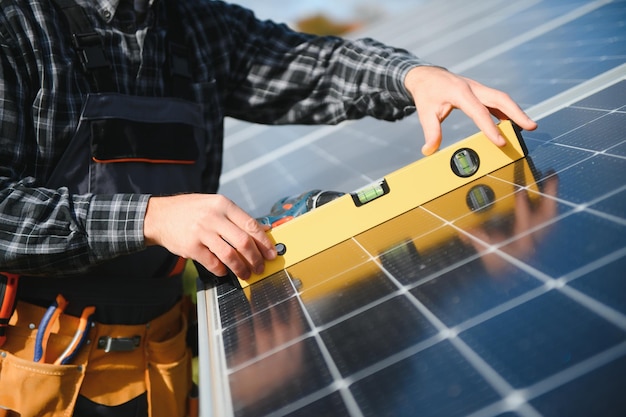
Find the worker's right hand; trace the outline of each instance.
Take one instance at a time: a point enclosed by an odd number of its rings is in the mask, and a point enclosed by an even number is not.
[[[259,274],[263,272],[265,261],[276,258],[276,250],[266,233],[267,227],[261,225],[225,196],[213,194],[185,194],[175,196],[150,198],[144,219],[144,233],[146,245],[160,245],[176,255],[199,262],[209,271],[218,276],[227,275],[227,267],[241,279],[249,278],[252,272]]]

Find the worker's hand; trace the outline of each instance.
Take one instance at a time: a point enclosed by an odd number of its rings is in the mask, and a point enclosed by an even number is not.
[[[429,155],[438,150],[442,139],[441,124],[454,108],[460,109],[471,118],[480,130],[493,142],[499,146],[503,146],[507,143],[498,130],[490,114],[501,120],[509,119],[525,130],[534,130],[537,126],[506,93],[485,86],[473,80],[456,75],[440,67],[421,66],[410,70],[405,79],[405,86],[412,95],[425,136],[425,144],[422,149],[423,155]]]
[[[198,262],[215,275],[225,276],[228,268],[240,278],[248,279],[253,271],[258,274],[263,272],[265,261],[276,258],[276,250],[265,232],[268,228],[261,225],[226,197],[212,194],[186,194],[168,197],[150,197],[144,223],[145,241],[147,245],[160,245],[175,254]]]

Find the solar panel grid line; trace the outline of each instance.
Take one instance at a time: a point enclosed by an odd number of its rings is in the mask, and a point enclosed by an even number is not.
[[[626,316],[580,292],[566,285],[568,281],[572,281],[573,279],[554,278],[543,272],[527,264],[504,252],[499,254],[509,262],[524,270],[544,283],[546,289],[559,291],[575,302],[620,328],[626,331]],[[620,249],[606,256],[605,259],[621,258],[626,251],[625,249]],[[598,268],[604,264],[598,263]]]
[[[306,319],[313,332],[313,336],[319,348],[331,374],[334,380],[334,384],[338,389],[350,413],[351,417],[364,417],[354,398],[343,378],[336,363],[326,345],[322,339],[311,316],[306,307],[302,302],[301,298],[297,297],[298,301]],[[294,285],[294,280],[290,281]],[[299,291],[294,286],[294,290]]]
[[[338,324],[355,317],[369,310],[386,302],[395,298],[400,295],[404,291],[400,290],[382,296],[371,302],[353,310],[350,312],[326,323],[317,326],[316,328],[320,331],[328,329]]]
[[[220,178],[220,186],[241,177],[251,172],[260,167],[274,162],[278,159],[323,138],[337,130],[347,127],[351,123],[355,123],[352,121],[344,121],[341,125],[333,126],[325,126],[313,131],[307,135],[303,136],[259,157],[236,167],[222,174]]]
[[[391,355],[378,362],[373,363],[349,376],[345,377],[346,382],[353,384],[388,368],[392,365],[399,363],[427,349],[435,346],[448,338],[446,335],[440,332],[428,338]]]
[[[231,375],[249,366],[264,360],[279,352],[295,345],[313,336],[314,336],[314,331],[312,330],[283,343],[285,344],[280,344],[274,347],[269,350],[265,351],[250,359],[228,368],[224,373],[226,376]]]
[[[626,355],[626,342],[623,342],[558,373],[552,375],[534,384],[519,391],[521,395],[526,401],[530,401],[538,397],[585,375]],[[494,417],[503,412],[511,409],[510,404],[507,404],[507,398],[500,401],[489,405],[465,417]]]
[[[523,390],[527,398],[530,400],[555,389],[587,374],[601,367],[610,363],[626,354],[626,341],[612,347],[576,364],[571,367],[550,376],[528,387]]]
[[[624,225],[626,226],[626,219],[622,217],[618,217],[611,214],[596,210],[592,208],[588,208],[587,211],[599,217],[603,217],[609,220],[619,224]],[[614,194],[610,194],[604,197],[609,197]],[[619,191],[625,191],[626,189],[623,189]],[[602,200],[598,200],[600,201],[604,200],[603,198]]]
[[[462,340],[458,336],[455,331],[451,329],[447,326],[419,300],[414,295],[408,291],[402,283],[395,278],[391,273],[381,266],[387,275],[416,308],[437,330],[442,337],[450,341],[458,351],[492,387],[498,393],[505,398],[515,393],[514,388],[500,375],[479,355]],[[518,411],[523,417],[534,417],[541,415],[529,405],[524,403]]]
[[[557,280],[558,290],[570,298],[586,308],[622,330],[626,331],[626,315],[622,314],[618,311],[587,295],[576,289],[566,285],[564,281]],[[623,253],[625,251],[619,251]]]
[[[510,398],[503,399],[466,416],[467,417],[494,417],[499,415],[504,412],[508,412],[515,409],[517,405],[520,401],[530,401],[539,396],[566,384],[568,382],[593,370],[602,365],[620,357],[623,352],[623,347],[617,347],[601,353],[595,357],[550,377],[545,380],[539,382],[534,386],[517,391],[519,398],[515,398],[512,402]],[[585,366],[590,364],[592,366]]]
[[[227,139],[224,143],[224,151],[239,145],[246,142],[250,140],[254,140],[256,136],[272,127],[266,125],[246,123],[247,122],[237,122],[245,126],[237,131],[230,134]],[[233,118],[228,120],[234,120]]]
[[[336,392],[332,387],[326,387],[316,392],[310,394],[305,397],[301,398],[296,401],[285,406],[275,411],[273,414],[277,416],[287,416],[302,409],[303,408],[315,402],[323,399],[327,396]]]
[[[497,252],[499,248],[507,245],[514,241],[540,230],[551,224],[555,223],[562,218],[566,217],[569,214],[564,214],[550,219],[544,223],[539,224],[527,229],[520,233],[514,235],[495,244],[483,241],[469,232],[455,225],[453,220],[452,222],[446,221],[448,225],[456,229],[459,233],[464,235],[485,245],[485,249],[483,253],[493,252]],[[436,217],[440,217],[435,213],[425,208],[424,208]],[[475,256],[480,258],[480,253]],[[519,193],[525,191],[517,191]],[[505,199],[508,196],[504,196]],[[442,217],[441,219],[445,221]],[[455,220],[460,220],[460,218]]]
[[[551,290],[548,286],[542,285],[520,295],[470,318],[458,324],[450,329],[457,334],[458,334],[498,316],[540,296]]]
[[[406,285],[405,288],[409,290],[416,288],[446,274],[451,271],[458,269],[460,267],[480,258],[480,254],[476,254],[471,256],[460,260],[456,260],[447,265],[442,268],[432,272],[423,277],[421,277],[413,283]]]
[[[345,170],[347,175],[354,178],[359,178],[366,184],[372,183],[377,180],[377,178],[373,178],[358,170],[350,166],[347,166],[342,159],[334,155],[327,151],[323,148],[316,145],[315,143],[310,146],[312,152],[318,155],[322,158],[327,161],[333,166],[339,169]]]

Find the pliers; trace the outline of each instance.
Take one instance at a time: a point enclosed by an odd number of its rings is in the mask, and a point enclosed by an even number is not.
[[[47,310],[40,323],[37,331],[35,343],[34,358],[34,362],[42,363],[46,363],[46,350],[51,331],[52,326],[64,311],[68,303],[66,299],[59,293],[53,303]],[[84,308],[81,314],[78,327],[71,341],[66,348],[61,354],[53,363],[56,365],[63,365],[70,362],[87,339],[89,329],[91,328],[93,315],[95,312],[95,306],[89,306]]]

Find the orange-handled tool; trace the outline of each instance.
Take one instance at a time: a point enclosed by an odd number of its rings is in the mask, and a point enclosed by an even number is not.
[[[6,332],[9,322],[14,310],[16,301],[19,276],[15,274],[0,272],[0,348],[6,342]]]

